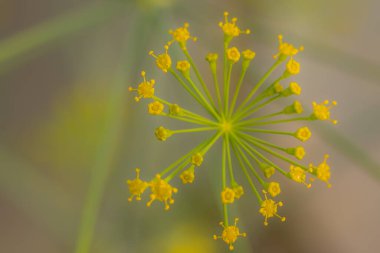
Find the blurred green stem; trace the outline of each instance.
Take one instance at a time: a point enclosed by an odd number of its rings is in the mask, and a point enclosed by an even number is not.
[[[122,10],[120,4],[109,0],[107,4],[96,4],[92,6],[70,12],[58,17],[46,21],[40,24],[7,38],[0,42],[0,64],[4,64],[4,63],[43,45],[80,31],[84,29],[103,22],[114,16],[116,12]]]
[[[125,95],[128,94],[126,72],[131,70],[130,62],[133,58],[133,67],[139,64],[134,56],[144,48],[144,43],[141,41],[151,41],[145,36],[154,36],[153,30],[159,23],[151,13],[141,14],[143,13],[132,13],[133,17],[129,19],[129,27],[125,30],[130,31],[125,40],[126,48],[121,52],[122,62],[117,69],[115,78],[110,87],[109,104],[109,117],[107,127],[105,130],[104,143],[99,147],[99,151],[93,168],[86,199],[84,205],[76,244],[75,253],[86,253],[90,252],[91,242],[92,242],[97,219],[102,199],[109,173],[109,169],[112,168],[116,152],[120,143],[120,134],[123,129],[123,115],[125,111]],[[137,16],[139,20],[134,20]]]
[[[328,143],[333,146],[339,151],[358,165],[367,170],[370,174],[380,180],[380,165],[367,153],[365,149],[361,148],[344,135],[337,130],[333,127],[323,124],[319,124],[318,128],[315,128],[315,131]]]

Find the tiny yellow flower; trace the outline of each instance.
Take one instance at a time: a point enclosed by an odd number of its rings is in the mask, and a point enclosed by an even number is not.
[[[280,83],[276,83],[273,88],[274,88],[275,93],[281,93],[282,92],[284,88],[283,87]]]
[[[310,171],[316,175],[317,177],[317,178],[326,183],[329,188],[331,187],[331,185],[329,181],[331,174],[330,170],[330,166],[327,164],[327,160],[329,156],[329,155],[326,154],[322,163],[320,164],[315,168],[314,168],[311,163],[310,167]]]
[[[186,170],[181,173],[180,178],[181,179],[183,184],[192,183],[193,183],[195,177],[194,173],[194,169],[191,168]]]
[[[299,84],[295,82],[291,82],[289,85],[289,88],[293,94],[298,95],[300,95],[302,91],[302,88],[298,85]]]
[[[300,71],[300,63],[299,63],[293,59],[291,58],[286,65],[286,73],[291,75],[295,75],[299,73]]]
[[[293,104],[288,106],[284,108],[283,113],[288,114],[294,114],[292,113],[301,114],[303,112],[303,108],[301,103],[298,101],[294,101]]]
[[[184,60],[185,61],[178,61],[176,66],[177,70],[179,70],[184,76],[188,76],[190,68],[190,63],[188,61]]]
[[[246,60],[250,61],[254,59],[256,55],[257,54],[253,51],[248,49],[242,52],[242,53],[244,60]]]
[[[214,53],[208,53],[206,57],[206,61],[210,62],[208,63],[215,62],[218,60],[218,54]]]
[[[168,72],[168,71],[171,67],[172,62],[171,58],[168,53],[169,46],[167,45],[164,46],[165,50],[165,53],[158,55],[158,56],[154,54],[154,51],[150,51],[149,54],[149,55],[153,56],[156,60],[156,64],[164,73]]]
[[[137,102],[142,98],[152,98],[154,95],[154,91],[155,91],[154,87],[155,83],[155,80],[146,81],[146,74],[144,70],[143,72],[142,70],[141,75],[143,78],[143,82],[139,84],[137,89],[130,87],[129,86],[129,90],[130,92],[135,91],[137,91],[138,95],[138,96],[135,97],[136,102]]]
[[[305,141],[306,141],[311,137],[311,133],[308,127],[302,127],[298,129],[295,133],[295,137],[300,140],[304,142]]]
[[[275,168],[274,167],[269,165],[265,163],[262,163],[261,162],[260,167],[264,173],[264,175],[266,178],[270,178],[275,172]]]
[[[318,104],[315,102],[311,103],[313,104],[313,111],[312,118],[320,120],[330,120],[333,124],[337,124],[337,120],[331,120],[330,117],[330,109],[335,106],[337,105],[337,103],[336,101],[332,101],[331,105],[329,105],[329,101],[327,100],[326,100],[322,103]]]
[[[138,168],[136,168],[136,178],[133,180],[127,180],[126,182],[128,186],[129,190],[131,194],[131,197],[127,198],[129,199],[127,200],[131,202],[133,199],[134,196],[137,201],[141,200],[141,196],[144,192],[147,187],[148,187],[148,183],[144,181],[141,180],[139,176],[140,176],[140,169]]]
[[[288,85],[290,86],[281,93],[283,97],[285,97],[293,95],[300,95],[302,90],[300,86],[296,82],[292,82]]]
[[[238,218],[236,218],[235,221],[234,225],[226,226],[225,226],[223,222],[220,222],[220,224],[223,228],[223,231],[221,236],[213,235],[214,240],[221,239],[227,244],[229,245],[229,250],[234,250],[234,248],[233,244],[238,238],[239,237],[246,237],[246,233],[240,233],[239,229],[237,226]]]
[[[175,31],[171,30],[169,32],[173,37],[173,41],[169,42],[169,44],[174,43],[172,42],[177,41],[182,49],[186,49],[186,41],[190,39],[191,39],[194,41],[198,40],[197,39],[196,37],[191,37],[190,33],[188,30],[189,24],[187,23],[185,23],[183,27],[180,27],[174,30]]]
[[[235,191],[234,193],[233,189],[226,187],[221,193],[221,197],[223,205],[224,204],[230,204],[234,202],[235,198]]]
[[[261,206],[259,212],[265,217],[264,224],[266,227],[268,224],[268,218],[274,217],[275,216],[279,218],[283,222],[287,219],[277,214],[278,210],[278,207],[282,207],[284,203],[280,202],[276,203],[274,200],[270,199],[267,198],[266,191],[263,191],[265,195],[265,200],[261,202]]]
[[[299,51],[303,51],[304,50],[303,46],[297,49],[291,44],[284,42],[283,41],[283,37],[282,35],[278,35],[279,46],[278,49],[278,54],[274,56],[275,60],[277,57],[283,58],[296,55]]]
[[[164,108],[164,105],[158,101],[155,101],[149,104],[148,105],[148,113],[154,115],[160,115],[162,112]]]
[[[305,181],[306,181],[306,177],[305,170],[297,166],[291,165],[289,174],[290,178],[296,182],[303,184],[308,188],[312,187],[311,186],[310,182],[308,185]]]
[[[281,193],[281,191],[280,184],[277,182],[270,182],[268,185],[267,190],[269,194],[273,197],[275,197]]]
[[[240,199],[241,196],[244,195],[244,188],[240,185],[235,185],[233,188],[234,194],[235,192],[235,197],[236,199]]]
[[[299,146],[295,148],[294,151],[294,155],[298,160],[302,160],[306,154],[305,149],[301,146]]]
[[[161,179],[161,175],[156,175],[156,178],[151,181],[150,183],[150,187],[151,191],[150,200],[147,204],[148,208],[151,205],[154,200],[158,200],[164,203],[165,209],[165,210],[169,210],[170,208],[170,204],[174,204],[174,200],[172,197],[173,193],[177,193],[178,190],[170,185],[165,180]]]
[[[243,33],[246,34],[250,34],[250,30],[248,29],[244,31],[243,31],[236,25],[237,19],[238,18],[232,18],[231,23],[228,19],[229,12],[224,12],[224,23],[222,22],[219,23],[219,25],[222,29],[225,35],[225,41],[228,42],[234,37],[238,37],[239,35]]]
[[[165,128],[161,126],[159,127],[155,130],[155,135],[158,140],[163,141],[164,141],[171,136],[171,132],[170,130]]]
[[[198,152],[199,153],[194,154],[191,159],[192,164],[199,167],[203,162],[203,156],[202,154]]]
[[[228,48],[226,52],[227,54],[227,59],[233,63],[234,63],[238,62],[240,58],[240,54],[239,50],[235,47],[231,47],[233,48]]]
[[[173,116],[180,115],[181,115],[182,111],[181,107],[177,104],[171,104],[169,107],[169,111],[170,115],[175,115]]]

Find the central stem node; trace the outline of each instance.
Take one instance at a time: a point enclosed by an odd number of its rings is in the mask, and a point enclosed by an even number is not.
[[[225,133],[227,133],[231,132],[232,128],[232,126],[231,122],[225,121],[224,120],[221,124],[221,130]]]

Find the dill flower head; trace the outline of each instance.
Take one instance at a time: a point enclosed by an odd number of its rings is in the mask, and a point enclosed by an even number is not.
[[[243,195],[253,195],[257,200],[256,210],[264,217],[264,225],[268,225],[268,219],[274,216],[285,222],[285,217],[278,215],[279,207],[284,207],[282,202],[267,197],[277,198],[282,192],[280,182],[269,181],[273,174],[277,173],[310,189],[312,180],[319,179],[330,187],[331,171],[327,162],[328,154],[318,166],[311,164],[305,165],[301,162],[306,154],[305,148],[298,143],[308,141],[311,136],[311,131],[306,125],[292,131],[284,131],[281,127],[289,123],[298,122],[309,123],[316,120],[329,121],[336,125],[336,120],[331,119],[330,111],[337,103],[326,100],[321,103],[311,102],[312,114],[305,113],[307,105],[297,100],[289,100],[281,110],[266,113],[263,109],[279,100],[285,100],[301,95],[302,89],[298,83],[287,79],[299,73],[301,69],[300,64],[295,58],[304,47],[297,48],[284,40],[282,35],[278,36],[279,46],[272,65],[255,84],[246,81],[251,62],[255,59],[256,53],[251,49],[240,50],[235,46],[230,46],[231,41],[243,34],[249,34],[250,30],[242,30],[238,27],[236,18],[228,19],[229,14],[224,12],[224,22],[219,23],[223,33],[223,51],[219,54],[212,52],[204,56],[209,65],[209,74],[212,78],[212,84],[206,84],[203,77],[205,70],[200,71],[187,48],[186,44],[190,39],[197,41],[189,32],[189,23],[169,31],[173,38],[164,46],[165,52],[156,56],[152,50],[148,53],[155,58],[157,67],[165,73],[170,74],[175,82],[183,88],[193,100],[204,109],[200,112],[195,112],[176,101],[168,101],[156,94],[155,88],[159,90],[160,84],[155,85],[155,80],[147,81],[145,71],[141,73],[144,81],[136,87],[129,90],[137,93],[135,100],[149,99],[148,112],[150,114],[188,123],[189,127],[182,129],[168,129],[162,126],[156,128],[154,133],[159,142],[180,134],[196,134],[200,132],[210,132],[209,137],[199,143],[161,171],[149,182],[141,181],[138,168],[135,180],[126,180],[131,195],[130,202],[135,197],[138,201],[147,189],[151,190],[148,207],[156,200],[163,202],[167,211],[174,202],[174,195],[179,190],[170,184],[180,181],[184,184],[197,184],[195,175],[200,167],[204,167],[221,175],[220,203],[223,208],[222,234],[213,239],[223,239],[231,251],[239,237],[245,237],[246,233],[240,233],[236,218],[234,225],[230,225],[231,216],[229,206],[240,200]],[[289,147],[266,140],[268,135],[283,135],[293,139],[295,144]],[[212,148],[220,151],[220,167],[214,165],[209,167],[204,165]],[[183,54],[184,60],[178,60],[173,68],[169,49],[177,44]],[[235,173],[243,173],[247,182],[237,183]],[[277,68],[282,68],[282,74],[269,81],[269,78]],[[235,81],[232,77],[233,70],[241,73]],[[241,92],[242,85],[246,85],[246,92]]]

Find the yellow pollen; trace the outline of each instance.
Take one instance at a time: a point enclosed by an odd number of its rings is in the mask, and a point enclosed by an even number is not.
[[[269,194],[273,197],[275,197],[281,193],[281,191],[280,184],[276,182],[270,182],[268,185],[268,186],[267,190]]]
[[[233,191],[235,192],[235,197],[236,199],[240,199],[241,196],[244,195],[244,190],[242,186],[241,185],[237,185],[233,187]]]
[[[161,126],[159,127],[155,130],[155,135],[158,140],[163,141],[164,141],[172,135],[171,131]]]
[[[244,60],[249,60],[247,61],[253,60],[256,54],[254,51],[248,49],[242,52],[242,53]]]
[[[305,171],[301,168],[297,166],[291,165],[289,174],[290,178],[296,182],[303,184],[308,188],[312,187],[311,186],[310,182],[308,185],[305,181],[306,181],[306,176]]]
[[[225,35],[227,42],[228,42],[234,37],[236,37],[243,33],[248,34],[250,34],[250,30],[248,29],[244,31],[243,31],[236,25],[237,19],[238,18],[232,18],[231,23],[228,19],[229,14],[228,12],[224,12],[224,23],[222,22],[219,23],[219,25],[222,29]]]
[[[304,142],[305,141],[306,141],[311,137],[311,133],[309,129],[310,128],[305,127],[301,127],[303,128],[298,129],[295,134],[295,137],[300,140]]]
[[[168,32],[173,36],[173,40],[169,42],[169,45],[173,43],[175,41],[179,42],[179,44],[182,49],[186,49],[186,41],[190,39],[191,39],[194,41],[198,40],[197,39],[196,37],[191,37],[190,33],[188,30],[189,24],[187,23],[185,23],[183,27],[180,27],[174,30],[175,31],[171,30]]]
[[[304,49],[304,47],[302,46],[297,49],[291,44],[284,42],[283,41],[283,37],[282,35],[278,35],[279,46],[278,49],[278,54],[274,55],[274,57],[275,59],[279,57],[285,57],[292,56],[296,55],[299,51],[303,51]]]
[[[171,58],[168,53],[169,46],[167,45],[164,46],[165,50],[165,53],[158,55],[158,56],[154,54],[154,51],[150,51],[149,54],[149,55],[153,56],[156,60],[156,64],[165,74],[171,67],[172,62]]]
[[[299,84],[295,82],[291,82],[289,85],[289,88],[293,94],[298,95],[300,95],[302,90],[302,88],[298,85]]]
[[[148,208],[151,205],[154,200],[158,200],[164,203],[165,209],[165,210],[169,210],[170,208],[170,204],[174,204],[174,200],[172,197],[173,193],[177,193],[178,190],[170,185],[165,180],[161,179],[160,175],[156,175],[156,178],[151,181],[149,185],[151,190],[150,200],[147,204]]]
[[[310,171],[316,175],[317,177],[317,178],[326,183],[329,188],[331,187],[329,180],[331,176],[330,167],[327,163],[327,158],[328,160],[329,155],[326,154],[322,163],[320,164],[319,164],[315,169],[311,163],[310,167]]]
[[[230,204],[234,202],[235,198],[235,191],[234,193],[233,189],[226,187],[221,193],[221,195],[222,203],[226,204]]]
[[[193,166],[192,168],[186,170],[181,173],[180,178],[181,179],[183,184],[192,183],[193,183],[195,177],[194,172]]]
[[[148,105],[148,113],[154,115],[160,115],[162,112],[164,108],[164,105],[158,101],[155,101],[149,104]]]
[[[332,101],[331,105],[328,104],[331,103],[327,100],[326,100],[322,103],[318,104],[315,102],[312,103],[313,107],[313,112],[312,116],[314,119],[323,120],[330,120],[333,124],[337,124],[337,120],[331,120],[330,117],[330,109],[335,106],[337,105],[337,103],[336,101]]]
[[[137,89],[133,88],[134,87],[129,87],[129,90],[130,92],[135,91],[137,92],[138,96],[134,97],[136,102],[140,101],[141,98],[152,98],[154,95],[155,88],[154,90],[155,80],[153,80],[153,79],[149,81],[146,80],[146,74],[144,70],[143,72],[142,70],[141,75],[143,78],[143,82],[142,82],[139,84]]]
[[[274,200],[270,199],[267,198],[267,194],[266,191],[263,191],[265,198],[265,200],[261,202],[261,207],[259,211],[264,217],[265,218],[264,223],[265,226],[269,225],[268,224],[268,218],[275,217],[273,216],[280,218],[281,221],[283,222],[287,219],[277,214],[278,208],[279,207],[283,206],[283,203],[281,202],[276,203]]]
[[[222,222],[219,224],[223,227],[223,231],[221,236],[214,235],[213,237],[215,240],[220,239],[222,239],[225,243],[229,245],[229,250],[233,250],[234,248],[233,244],[235,243],[239,236],[240,237],[246,237],[246,233],[240,233],[239,229],[237,226],[238,218],[236,218],[235,221],[234,225],[229,226],[225,226],[223,222]]]
[[[227,48],[227,52],[226,50],[228,60],[229,60],[233,63],[234,63],[238,62],[240,58],[240,54],[239,50],[235,47],[233,47],[228,49]]]
[[[192,156],[191,160],[192,164],[199,167],[203,162],[203,155],[200,153],[196,153],[196,154]]]
[[[140,169],[138,168],[136,168],[136,178],[133,180],[127,180],[126,182],[128,186],[129,190],[131,194],[131,197],[128,198],[128,201],[132,201],[135,196],[136,201],[137,200],[141,200],[141,194],[143,194],[143,193],[148,186],[148,183],[144,181],[141,180],[139,176],[140,176]]]
[[[292,74],[290,75],[295,75],[299,73],[300,71],[300,63],[299,63],[292,58],[291,58],[286,65],[286,69],[287,73]]]

